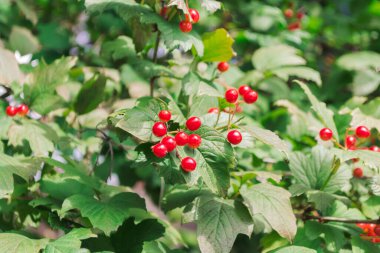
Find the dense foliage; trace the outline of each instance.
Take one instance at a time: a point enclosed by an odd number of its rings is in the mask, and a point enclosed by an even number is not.
[[[169,0],[1,0],[0,8],[0,253],[77,252],[179,253],[188,252],[217,253],[291,252],[304,253],[329,252],[349,253],[380,252],[380,47],[380,2],[375,0],[303,1],[269,0],[265,1]]]

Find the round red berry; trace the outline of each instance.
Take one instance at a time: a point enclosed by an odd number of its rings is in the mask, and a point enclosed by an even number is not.
[[[168,153],[169,152],[173,151],[176,147],[176,143],[175,138],[168,136],[164,137],[161,141],[161,143],[165,145],[167,149]]]
[[[293,17],[294,13],[292,9],[286,9],[284,12],[284,14],[286,18],[290,18]]]
[[[252,90],[248,92],[243,96],[244,101],[248,104],[251,104],[256,102],[258,98],[258,93],[255,91]]]
[[[165,124],[166,123],[161,122],[157,122],[153,125],[152,130],[153,134],[158,137],[161,137],[167,134],[167,128]]]
[[[362,229],[365,234],[367,234],[369,230],[369,224],[367,223],[358,223],[355,225]]]
[[[187,120],[186,125],[187,129],[191,130],[189,131],[194,131],[198,130],[201,126],[201,120],[197,117],[191,117]]]
[[[179,146],[185,146],[188,142],[188,135],[184,132],[178,132],[175,137],[176,144]]]
[[[367,235],[370,236],[376,236],[376,234],[374,230],[376,226],[376,224],[371,224],[373,223],[367,225],[369,226],[367,226],[368,230]]]
[[[167,155],[168,151],[167,147],[163,144],[161,143],[159,143],[155,145],[152,148],[153,153],[156,157],[160,158],[164,158]]]
[[[347,137],[346,135],[345,143],[346,147],[350,149],[354,148],[353,151],[355,148],[356,142],[356,138],[354,136],[348,135]]]
[[[182,21],[179,23],[179,27],[182,32],[187,33],[191,31],[192,29],[192,24],[191,22],[184,20],[186,21]]]
[[[355,168],[353,171],[353,175],[355,178],[359,178],[363,177],[363,170],[360,168]]]
[[[332,139],[333,133],[331,130],[332,129],[326,128],[324,128],[320,130],[319,134],[321,139],[325,141],[328,141]]]
[[[191,148],[195,149],[199,147],[201,145],[202,139],[199,135],[195,134],[192,134],[188,136],[188,146]]]
[[[197,165],[196,161],[192,158],[190,157],[186,157],[182,159],[181,164],[182,169],[186,172],[191,172],[195,170]]]
[[[301,11],[297,12],[297,19],[299,20],[303,19],[304,15],[305,14]]]
[[[247,85],[243,85],[241,86],[240,86],[238,90],[240,95],[243,96],[247,93],[251,91],[251,88]]]
[[[208,111],[208,113],[214,114],[218,114],[219,113],[219,109],[217,108],[210,108]]]
[[[171,115],[170,111],[166,110],[161,110],[163,111],[160,111],[158,115],[160,120],[163,122],[167,122],[170,121],[171,117]]]
[[[231,131],[227,134],[227,138],[230,143],[234,145],[235,145],[239,144],[242,140],[242,136],[240,132],[237,130],[233,130]]]
[[[225,99],[230,103],[234,103],[238,100],[239,94],[238,90],[234,88],[230,88],[232,89],[228,89],[225,94]]]
[[[288,25],[288,29],[289,31],[293,31],[297,30],[301,28],[301,25],[299,21],[292,23]]]
[[[378,236],[380,236],[380,225],[377,224],[374,229],[374,233]]]
[[[380,152],[380,148],[377,146],[371,146],[369,150],[376,152]]]
[[[356,129],[356,136],[359,138],[368,138],[370,136],[370,132],[368,128],[364,126],[358,126]]]
[[[195,9],[189,9],[189,12],[191,17],[194,24],[197,23],[198,23],[198,22],[200,18],[199,12]]]
[[[7,106],[6,110],[6,114],[11,117],[15,116],[17,113],[18,112],[16,107],[12,106]]]
[[[23,104],[22,104],[18,106],[17,109],[17,114],[21,116],[23,116],[27,115],[29,111],[29,107],[27,105]]]
[[[229,64],[226,62],[221,62],[217,65],[219,66],[217,67],[220,72],[224,72],[228,71],[229,67]]]

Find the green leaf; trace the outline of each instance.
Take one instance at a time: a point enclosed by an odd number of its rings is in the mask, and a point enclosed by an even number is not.
[[[104,92],[106,84],[106,78],[102,75],[96,75],[92,78],[84,83],[81,89],[78,94],[74,103],[74,108],[76,112],[80,115],[88,113],[97,108],[97,107],[103,100],[104,96]]]
[[[13,26],[11,32],[9,36],[9,42],[12,50],[17,51],[19,51],[21,55],[32,54],[33,54],[39,51],[41,46],[40,46],[39,42],[35,36],[27,29],[22,27],[17,26]]]
[[[246,4],[249,5],[245,9],[250,17],[250,23],[251,27],[255,30],[262,31],[267,31],[272,28],[280,25],[285,26],[286,22],[281,9],[267,4],[263,4],[258,2],[251,2]]]
[[[378,196],[370,196],[369,198],[362,203],[362,210],[365,215],[371,219],[377,219],[380,215],[380,197]]]
[[[268,252],[271,253],[317,253],[317,251],[313,249],[308,248],[299,246],[288,246],[286,247],[285,247]]]
[[[28,20],[31,21],[35,26],[38,21],[38,17],[36,11],[34,10],[32,5],[28,3],[23,0],[16,0],[16,3],[18,7]]]
[[[76,229],[73,229],[72,231],[65,235],[52,242],[48,243],[44,251],[42,252],[47,253],[78,253],[78,251],[81,247],[81,240],[83,240],[92,237],[96,237],[96,235],[92,233],[90,229],[80,228]]]
[[[213,0],[204,0],[201,2],[201,6],[207,10],[208,11],[212,13],[216,11],[221,8],[221,3],[219,1]]]
[[[218,107],[218,99],[215,97],[204,95],[200,96],[197,96],[193,98],[192,104],[190,107],[190,111],[188,115],[200,117],[203,115],[207,114],[207,113],[210,107],[211,108]]]
[[[276,46],[263,47],[257,50],[254,54],[252,58],[252,62],[256,69],[263,71],[267,70],[271,70],[279,67],[286,66],[303,65],[307,62],[301,57],[297,55],[297,49],[286,45],[274,45]]]
[[[11,84],[13,82],[19,82],[23,79],[23,75],[19,68],[18,64],[14,55],[11,51],[6,50],[0,47],[0,84],[7,85],[7,86]]]
[[[102,49],[101,54],[105,56],[107,56],[113,59],[114,60],[119,60],[124,58],[135,57],[136,55],[136,51],[135,46],[131,38],[130,38],[126,36],[119,36],[118,38],[112,41],[105,42],[102,46]]]
[[[290,241],[294,238],[297,229],[296,222],[296,218],[291,207],[290,198],[291,194],[283,188],[277,187],[270,184],[262,183],[248,188],[242,188],[240,192],[243,197],[245,202],[248,207],[252,216],[258,215],[262,215],[274,230],[278,232],[278,234]]]
[[[13,175],[21,176],[25,181],[29,181],[29,178],[34,175],[40,167],[40,164],[38,160],[30,158],[22,158],[12,157],[2,153],[0,153],[0,198],[3,198],[9,194],[13,192],[14,184]]]
[[[373,68],[379,67],[380,58],[380,54],[376,53],[377,52],[365,51],[360,51],[362,52],[357,52],[346,54],[342,56],[337,60],[337,64],[341,67],[348,70],[356,70],[360,71],[364,69]]]
[[[380,119],[373,114],[371,115],[364,114],[358,107],[351,112],[352,119],[350,125],[353,127],[361,126],[362,125],[367,127],[370,129],[376,128],[380,133]]]
[[[332,130],[334,138],[339,141],[339,135],[333,117],[334,113],[330,110],[327,107],[325,103],[321,102],[315,97],[307,86],[303,83],[299,81],[295,81],[297,84],[301,86],[311,103],[312,107],[312,108],[316,113],[318,117],[325,126]]]
[[[229,253],[238,234],[244,234],[250,237],[253,227],[252,222],[246,209],[241,203],[217,198],[210,195],[208,196],[203,196],[198,199],[197,208],[197,235],[199,246],[202,252],[213,253]]]
[[[276,69],[272,70],[273,74],[277,76],[285,81],[288,81],[291,76],[293,76],[312,81],[318,85],[319,86],[323,85],[322,84],[321,76],[320,76],[319,72],[308,67],[300,66],[297,66],[293,67],[283,67]]]
[[[177,186],[165,195],[162,201],[162,208],[166,211],[167,211],[180,207],[184,206],[188,204],[194,200],[197,197],[207,192],[207,191],[200,189],[202,188],[198,188],[192,187],[190,188],[186,186]]]
[[[362,162],[367,166],[371,168],[376,169],[380,168],[380,153],[367,150],[343,150],[335,148],[334,150],[333,148],[333,152],[342,162],[346,162],[349,161],[353,159],[359,158],[361,162]]]
[[[37,240],[31,239],[25,236],[13,233],[0,233],[0,252],[13,253],[20,253],[24,252],[31,253],[39,253],[41,249],[45,247],[49,240],[47,239],[43,239]]]
[[[379,251],[379,247],[373,243],[368,241],[363,240],[362,238],[358,236],[354,236],[351,241],[352,247],[352,253],[368,253],[377,252]]]
[[[133,61],[133,66],[135,71],[139,73],[143,78],[150,79],[153,77],[166,76],[174,76],[174,73],[168,68],[162,65],[151,62],[153,61],[144,60],[137,58],[136,57]]]
[[[78,209],[83,217],[85,217],[89,219],[93,227],[102,230],[106,235],[110,235],[111,232],[116,230],[122,224],[124,220],[132,215],[134,209],[145,209],[145,201],[136,194],[128,192],[124,192],[116,195],[107,200],[99,201],[89,196],[81,195],[74,195],[68,198],[63,202],[60,214],[62,216],[68,211],[74,209]]]
[[[166,110],[167,106],[162,100],[145,97],[138,100],[135,107],[131,109],[126,110],[124,117],[116,124],[116,127],[120,128],[136,137],[141,140],[146,142],[159,140],[152,133],[152,128],[155,122],[159,120],[158,117],[158,113],[162,110]]]
[[[204,34],[202,38],[204,46],[204,54],[201,60],[207,62],[220,62],[224,61],[226,62],[230,60],[233,56],[234,52],[232,46],[234,41],[225,29],[221,28],[209,33]]]
[[[380,74],[377,72],[373,70],[369,69],[365,69],[358,72],[356,73],[352,84],[352,90],[354,95],[359,96],[365,96],[370,94],[376,91],[378,88],[380,84]]]
[[[339,252],[339,251],[346,242],[345,237],[342,231],[339,229],[330,224],[322,224],[318,222],[312,221],[307,221],[305,224],[305,229],[307,237],[311,240],[314,240],[320,237],[321,237],[325,240],[327,247],[328,250],[332,252]]]

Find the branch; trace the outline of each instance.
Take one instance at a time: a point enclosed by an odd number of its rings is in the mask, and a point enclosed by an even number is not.
[[[362,220],[350,219],[334,217],[327,217],[319,216],[307,215],[302,218],[305,220],[317,220],[322,223],[329,222],[333,222],[350,223],[354,224],[358,223],[375,224],[380,224],[380,218],[376,220]]]

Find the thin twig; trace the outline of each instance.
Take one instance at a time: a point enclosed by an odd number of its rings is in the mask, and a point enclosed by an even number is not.
[[[334,217],[325,217],[319,216],[307,215],[302,219],[307,220],[317,220],[322,223],[327,222],[333,222],[350,223],[354,224],[358,223],[375,224],[380,224],[380,218],[376,220],[366,220],[354,219],[350,219]]]

